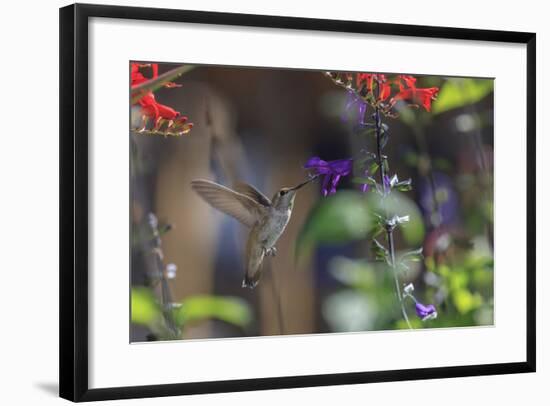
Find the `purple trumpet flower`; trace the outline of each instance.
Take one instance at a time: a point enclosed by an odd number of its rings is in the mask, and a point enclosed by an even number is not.
[[[367,103],[358,96],[351,90],[347,92],[347,97],[346,102],[343,113],[341,117],[342,121],[346,121],[351,116],[356,116],[357,120],[360,125],[365,125],[364,120],[365,113],[367,108]]]
[[[417,315],[423,320],[433,319],[437,317],[437,312],[435,306],[432,304],[425,305],[419,302],[417,302],[415,306]]]
[[[367,183],[365,183],[360,186],[360,190],[364,193],[368,192],[370,185]],[[369,176],[369,172],[368,167],[364,172],[364,176],[367,177]]]
[[[352,171],[352,159],[343,159],[331,161],[325,161],[317,157],[311,157],[304,166],[305,169],[312,169],[316,175],[324,175],[322,186],[322,192],[323,196],[331,195],[336,193],[336,188],[340,180],[344,176],[348,176]]]

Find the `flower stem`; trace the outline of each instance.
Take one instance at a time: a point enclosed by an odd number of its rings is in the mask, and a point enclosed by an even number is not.
[[[396,293],[404,320],[405,320],[409,329],[412,329],[405,307],[403,298],[401,291],[400,284],[395,263],[395,251],[393,233],[394,226],[386,226],[386,233],[388,245],[388,249],[390,256],[390,265],[394,279]],[[378,107],[376,107],[374,116],[375,120],[375,124],[377,151],[377,158],[380,172],[380,176],[383,193],[383,201],[392,190],[387,190],[388,185],[385,181],[386,175],[385,161],[382,154],[382,127],[380,111]],[[385,216],[388,218],[388,212],[384,203]]]
[[[162,313],[166,326],[169,339],[177,339],[180,335],[180,331],[175,322],[172,310],[173,301],[169,285],[164,272],[165,267],[164,262],[164,255],[162,249],[162,244],[156,216],[151,212],[149,224],[153,235],[152,244],[153,247],[152,252],[154,260],[155,274],[160,278],[161,300]]]
[[[405,308],[404,301],[399,284],[399,278],[398,280],[397,270],[395,266],[395,251],[393,237],[393,230],[387,229],[388,246],[390,254],[390,261],[395,284],[396,294],[398,298],[404,320],[405,320],[409,329],[412,329],[412,326],[410,322]]]
[[[384,196],[386,193],[386,186],[385,177],[386,177],[384,161],[383,160],[381,140],[382,136],[382,128],[381,117],[380,112],[378,106],[375,110],[375,129],[376,133],[377,153],[377,159],[380,172],[380,176],[381,184],[383,188]]]

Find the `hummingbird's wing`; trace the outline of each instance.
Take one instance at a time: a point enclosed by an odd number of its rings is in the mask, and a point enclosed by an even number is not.
[[[195,180],[191,182],[192,188],[206,201],[215,208],[235,218],[245,225],[251,227],[258,222],[265,210],[264,206],[244,194],[236,192],[226,187],[207,180]]]
[[[272,203],[271,200],[253,186],[247,183],[241,182],[237,182],[234,186],[235,191],[244,195],[252,199],[262,205],[266,207],[270,207]]]

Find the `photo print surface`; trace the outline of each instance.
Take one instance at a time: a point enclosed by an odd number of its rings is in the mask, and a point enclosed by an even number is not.
[[[129,66],[130,229],[131,283],[130,338],[133,342],[355,332],[488,326],[493,325],[493,78],[427,76],[419,73],[321,71],[130,61]]]

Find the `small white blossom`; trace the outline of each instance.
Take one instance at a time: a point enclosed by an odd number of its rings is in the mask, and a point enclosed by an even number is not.
[[[176,277],[177,267],[175,264],[171,263],[166,266],[166,270],[165,273],[167,278],[169,279],[173,279]]]
[[[436,319],[438,316],[437,311],[434,311],[423,318],[420,320],[424,321]]]
[[[414,285],[411,283],[409,283],[409,284],[405,286],[403,291],[405,295],[410,295],[414,290]]]
[[[394,174],[390,180],[389,183],[392,188],[399,182],[397,174]]]
[[[396,215],[396,219],[397,223],[401,224],[406,223],[410,221],[410,216],[408,215],[404,216],[401,217],[397,216]]]
[[[151,213],[149,213],[148,218],[149,224],[151,228],[156,229],[158,226],[158,220],[155,214]]]

